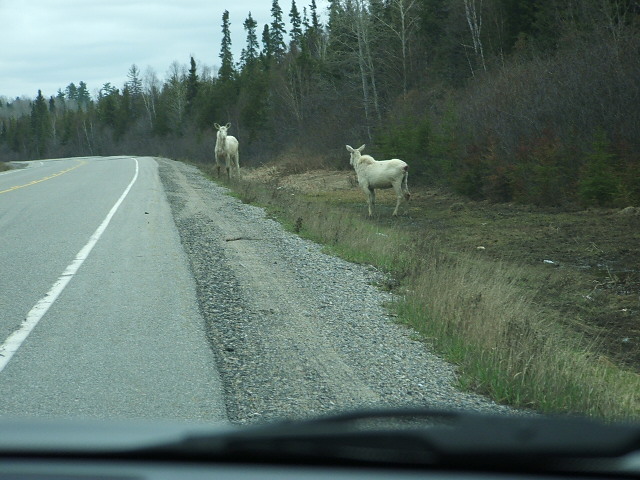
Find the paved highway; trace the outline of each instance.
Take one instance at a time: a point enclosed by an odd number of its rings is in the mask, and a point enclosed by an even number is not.
[[[206,338],[195,295],[195,287],[157,171],[157,161],[148,157],[92,157],[28,162],[24,168],[0,174],[0,415],[11,416],[222,420],[226,418],[220,378]]]

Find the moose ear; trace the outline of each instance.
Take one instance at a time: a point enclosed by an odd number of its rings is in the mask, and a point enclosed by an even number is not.
[[[221,128],[219,127],[221,126],[217,123],[214,123],[214,127],[217,129]]]
[[[226,128],[229,128],[231,125],[231,123],[227,123],[226,126]]]
[[[357,150],[361,152],[364,150],[365,146],[365,144],[364,144],[360,146]]]

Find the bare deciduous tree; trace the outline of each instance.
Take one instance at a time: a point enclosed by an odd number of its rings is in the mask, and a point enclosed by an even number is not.
[[[376,73],[371,50],[370,25],[371,18],[367,11],[363,0],[355,0],[352,5],[351,28],[357,39],[357,58],[360,74],[363,96],[363,101],[366,119],[366,127],[371,138],[370,130],[372,114],[380,125],[382,122],[378,92],[376,84]],[[370,111],[373,106],[373,113]]]
[[[156,101],[160,91],[161,85],[156,73],[151,67],[148,67],[145,72],[142,82],[143,86],[142,89],[142,97],[150,127],[152,127],[156,118]]]
[[[172,116],[172,120],[176,129],[180,129],[182,125],[187,104],[187,95],[186,68],[183,64],[182,67],[176,60],[170,66],[168,77],[169,106]]]
[[[376,17],[377,20],[388,28],[399,40],[401,49],[403,97],[406,98],[408,87],[408,75],[409,45],[412,35],[415,31],[418,25],[419,18],[417,14],[417,0],[391,0],[391,4],[396,11],[399,22],[397,26],[385,21],[381,17]]]
[[[474,53],[480,60],[483,70],[486,71],[486,67],[482,42],[481,38],[482,22],[482,6],[483,0],[479,0],[479,8],[477,5],[475,0],[463,0],[465,11],[465,15],[471,34]],[[474,71],[472,66],[471,67],[472,75]]]

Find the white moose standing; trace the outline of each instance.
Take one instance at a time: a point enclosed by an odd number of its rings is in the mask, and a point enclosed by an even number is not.
[[[229,179],[231,176],[231,171],[232,167],[235,167],[236,172],[239,176],[239,165],[238,140],[233,136],[227,135],[227,131],[231,124],[232,123],[227,123],[224,127],[216,123],[214,125],[217,130],[217,136],[215,148],[215,156],[218,178],[220,175],[220,168],[224,165]]]
[[[350,163],[354,168],[357,175],[358,183],[367,196],[369,216],[372,216],[372,208],[375,203],[375,188],[382,189],[393,188],[396,194],[397,200],[393,215],[397,216],[399,206],[403,196],[408,200],[410,199],[410,194],[407,183],[408,177],[408,164],[400,159],[395,159],[376,161],[371,155],[360,155],[365,146],[364,144],[356,149],[346,144],[346,148],[350,153]]]

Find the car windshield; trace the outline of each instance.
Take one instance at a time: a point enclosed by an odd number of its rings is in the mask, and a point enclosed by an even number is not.
[[[550,414],[637,423],[640,419],[640,6],[633,0],[344,0],[140,1],[57,2],[5,0],[0,3],[3,42],[0,61],[0,419],[72,419],[180,421],[227,426],[253,426],[356,412],[411,408],[522,417]]]

